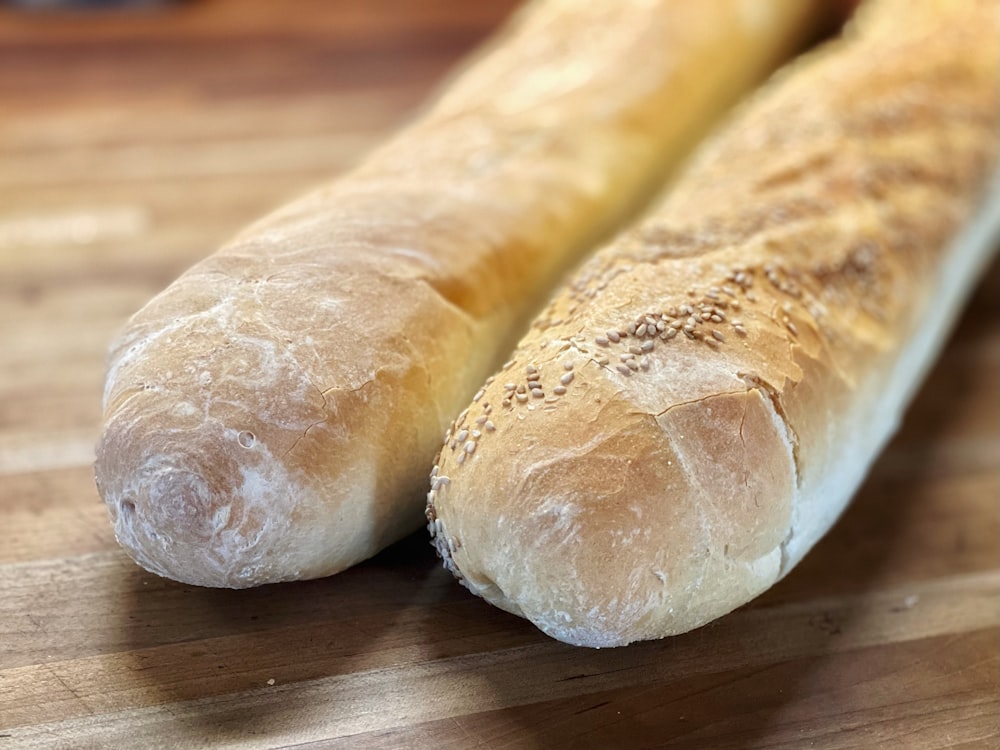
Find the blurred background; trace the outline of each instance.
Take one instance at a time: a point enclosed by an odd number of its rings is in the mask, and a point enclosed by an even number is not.
[[[0,7],[0,244],[15,241],[42,253],[56,250],[60,236],[100,250],[87,254],[59,252],[60,264],[101,263],[106,255],[137,252],[137,237],[171,245],[169,274],[212,248],[245,221],[273,207],[276,202],[342,170],[411,112],[453,61],[487,34],[512,8],[515,0],[370,0],[189,0],[98,1],[16,0]]]

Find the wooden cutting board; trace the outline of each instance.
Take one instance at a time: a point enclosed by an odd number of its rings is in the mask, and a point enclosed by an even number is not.
[[[355,569],[329,579],[238,592],[195,589],[141,571],[118,549],[93,484],[91,469],[106,346],[125,318],[182,270],[259,214],[345,168],[408,115],[451,64],[503,18],[514,0],[214,0],[164,5],[160,10],[70,17],[0,11],[0,748],[475,748],[985,748],[997,745],[1000,602],[1000,266],[993,266],[902,427],[840,524],[788,578],[750,606],[687,636],[615,650],[593,651],[565,647],[466,593],[442,570],[419,533]]]

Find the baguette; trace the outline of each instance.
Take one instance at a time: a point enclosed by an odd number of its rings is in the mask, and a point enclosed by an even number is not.
[[[820,4],[789,0],[629,0],[553,0],[531,4],[416,122],[342,179],[273,213],[194,267],[132,317],[111,350],[95,473],[120,543],[139,564],[160,575],[202,586],[238,587],[330,575],[369,556],[422,524],[423,482],[445,428],[485,376],[497,366],[565,269],[643,201],[717,113],[792,52],[814,28]]]
[[[451,427],[432,474],[427,512],[433,541],[446,566],[473,592],[566,643],[603,648],[682,633],[722,616],[769,588],[796,565],[841,513],[904,411],[996,243],[1000,213],[991,177],[997,160],[1000,101],[1000,29],[994,0],[873,0],[835,41],[782,71],[709,143],[646,220],[599,251],[554,298],[517,347],[511,361],[488,383]]]

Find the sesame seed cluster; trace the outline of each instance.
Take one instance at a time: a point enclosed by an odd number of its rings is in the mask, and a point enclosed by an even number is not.
[[[431,489],[427,496],[427,502],[425,513],[428,522],[427,528],[431,541],[443,563],[444,568],[457,578],[460,582],[464,580],[462,575],[454,563],[452,556],[456,550],[461,547],[461,542],[456,537],[446,534],[441,521],[437,516],[435,504],[440,491],[449,486],[451,482],[450,478],[439,473],[439,465],[434,465],[431,475]]]
[[[568,388],[575,378],[573,361],[565,360],[562,364],[562,368],[555,384],[548,391],[542,381],[542,374],[539,368],[531,363],[525,367],[525,379],[521,382],[509,381],[504,383],[504,395],[500,404],[505,408],[510,408],[515,404],[528,404],[533,398],[551,404],[567,393]],[[505,371],[511,368],[505,365]],[[508,364],[513,367],[514,362]]]
[[[625,378],[650,369],[651,355],[657,348],[675,339],[701,343],[715,350],[727,341],[726,327],[741,338],[747,335],[743,320],[738,317],[743,305],[742,299],[752,302],[757,301],[753,292],[754,274],[749,268],[735,266],[719,286],[710,286],[701,296],[694,288],[687,291],[688,302],[666,306],[662,310],[648,311],[637,316],[620,328],[613,328],[593,337],[592,341],[597,347],[592,356],[597,365],[612,368]]]

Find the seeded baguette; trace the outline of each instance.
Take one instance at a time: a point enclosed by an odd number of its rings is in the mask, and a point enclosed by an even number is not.
[[[776,76],[698,156],[649,218],[598,252],[555,297],[504,365],[450,428],[432,475],[428,507],[429,528],[444,563],[471,591],[566,643],[602,648],[686,632],[723,615],[764,591],[792,569],[841,513],[905,409],[998,239],[998,192],[985,199],[998,154],[1000,42],[996,3],[991,0],[877,0],[862,9],[843,37]]]
[[[195,585],[237,587],[330,575],[371,555],[422,524],[423,482],[447,424],[500,361],[563,271],[624,215],[634,211],[717,114],[811,34],[822,4],[788,0],[629,0],[550,0],[531,4],[422,116],[347,176],[261,220],[175,282],[133,317],[111,351],[95,476],[121,544],[138,563],[155,573]]]

